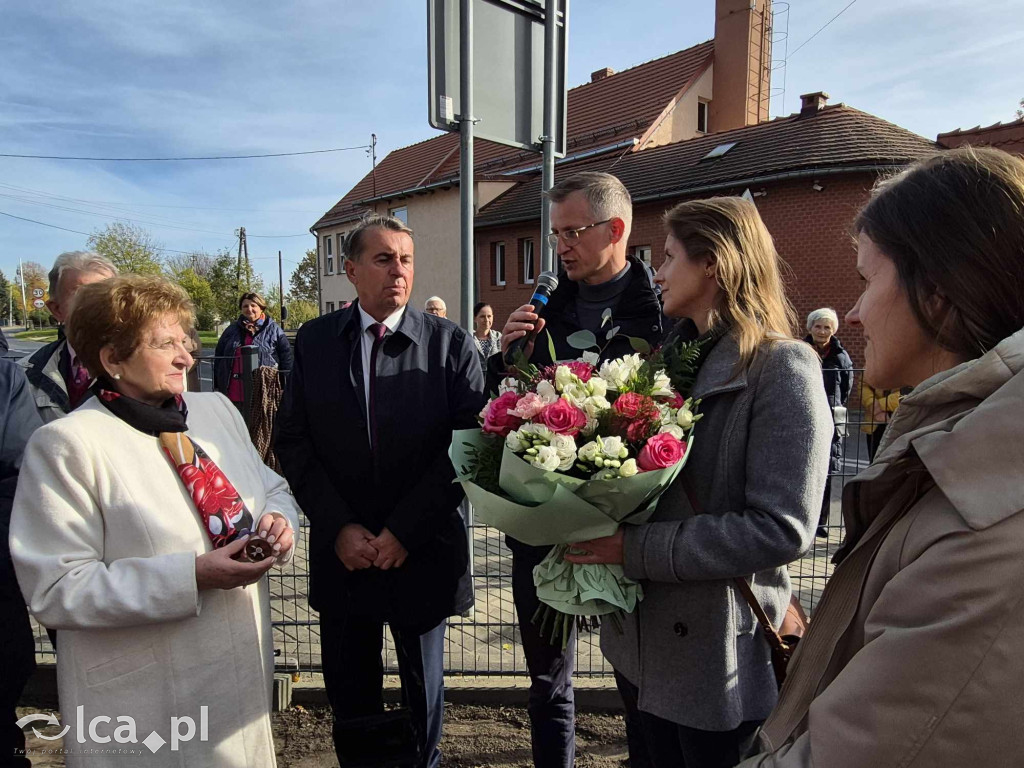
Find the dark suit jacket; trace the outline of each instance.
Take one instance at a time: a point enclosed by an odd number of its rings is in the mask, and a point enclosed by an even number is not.
[[[428,315],[408,305],[396,332],[387,337],[377,359],[377,451],[372,453],[369,446],[360,343],[360,317],[356,303],[303,325],[297,337],[293,370],[277,419],[275,449],[285,475],[311,525],[310,604],[318,610],[329,603],[359,615],[383,619],[402,626],[428,628],[469,606],[456,604],[456,587],[468,564],[467,532],[457,510],[463,495],[447,454],[453,429],[476,427],[476,416],[484,404],[482,375],[475,345],[466,332],[448,320]],[[334,553],[334,541],[343,525],[358,522],[376,534],[387,527],[410,553],[400,569],[347,571]]]

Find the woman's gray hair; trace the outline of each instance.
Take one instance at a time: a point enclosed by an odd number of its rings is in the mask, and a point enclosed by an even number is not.
[[[348,260],[357,260],[360,255],[365,232],[373,227],[408,234],[411,238],[414,232],[401,220],[393,216],[378,214],[365,215],[356,226],[346,236],[342,247],[344,258]]]
[[[835,310],[831,308],[819,308],[808,314],[807,321],[807,330],[810,331],[815,322],[822,319],[828,319],[832,326],[833,333],[838,330],[839,323],[838,316]]]
[[[118,270],[111,261],[97,253],[89,251],[72,251],[59,254],[48,274],[49,288],[49,296],[53,299],[57,298],[61,276],[67,271],[82,273],[98,273],[110,276],[118,276]]]

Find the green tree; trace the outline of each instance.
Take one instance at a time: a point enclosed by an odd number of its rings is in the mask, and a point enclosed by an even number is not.
[[[289,297],[294,300],[302,300],[317,305],[319,299],[317,277],[317,256],[315,250],[308,250],[302,261],[291,274]]]
[[[209,279],[210,273],[217,258],[200,250],[185,254],[176,254],[169,256],[164,259],[165,268],[168,274],[175,277],[190,268],[195,274],[202,278]]]
[[[10,301],[12,297],[11,288],[11,284],[6,278],[2,270],[0,270],[0,314],[7,323],[8,319],[8,312],[12,305]]]
[[[189,295],[195,307],[196,322],[199,330],[212,330],[216,324],[216,304],[213,292],[209,282],[189,267],[181,271],[174,279]]]
[[[19,309],[23,319],[27,316],[29,322],[40,327],[45,324],[49,324],[52,318],[48,310],[35,308],[34,303],[37,298],[48,299],[48,274],[45,268],[37,262],[25,261],[19,267],[16,273],[17,284],[12,286],[15,307]],[[28,302],[27,311],[23,304],[21,287],[24,283],[24,294]],[[33,291],[42,291],[41,296],[35,296]]]
[[[290,299],[287,303],[288,313],[287,328],[297,328],[304,323],[316,318],[319,314],[317,304],[303,299]]]
[[[1019,103],[1019,107],[1016,112],[1016,117],[1019,119],[1024,119],[1024,98],[1022,98]]]
[[[89,248],[106,257],[123,273],[148,274],[160,274],[162,270],[157,246],[150,235],[145,229],[129,223],[113,222],[102,230],[94,231],[87,242]]]
[[[241,294],[248,292],[265,293],[262,277],[254,272],[252,265],[243,263],[239,273],[237,256],[228,251],[222,251],[214,260],[207,279],[213,293],[215,312],[219,322],[230,321],[239,314],[238,304]]]

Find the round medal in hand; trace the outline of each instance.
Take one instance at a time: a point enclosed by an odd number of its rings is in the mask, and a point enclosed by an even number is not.
[[[245,545],[244,550],[245,557],[249,562],[258,563],[274,555],[273,546],[267,540],[253,536]]]

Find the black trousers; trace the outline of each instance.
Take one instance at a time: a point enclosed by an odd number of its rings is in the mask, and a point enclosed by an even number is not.
[[[763,721],[746,721],[733,730],[719,732],[700,730],[677,724],[638,709],[639,689],[616,671],[615,680],[626,709],[627,737],[631,768],[732,768],[739,763],[752,745],[758,729]]]
[[[383,623],[377,620],[356,616],[343,609],[325,607],[320,611],[321,651],[325,687],[336,725],[341,721],[383,713]],[[394,625],[388,626],[396,646],[402,690],[402,702],[410,709],[419,755],[418,768],[435,768],[439,765],[444,701],[443,668],[444,634],[447,622],[443,621],[434,628],[424,633],[407,630]],[[338,743],[342,737],[336,726],[334,733],[335,746],[340,765],[344,768],[344,745]]]
[[[4,669],[0,676],[0,768],[28,768],[31,764],[25,754],[25,739],[22,730],[16,726],[16,707],[25,686],[35,669],[34,640],[25,604],[16,584],[0,584],[0,616],[4,617],[0,625],[0,661]]]
[[[527,667],[531,679],[528,708],[531,724],[532,749],[535,768],[572,768],[575,757],[575,714],[572,675],[574,667],[576,631],[574,627],[564,650],[541,635],[539,627],[531,621],[540,604],[533,581],[533,570],[550,551],[550,547],[530,547],[514,540],[508,540],[512,553],[512,577],[513,595]]]

